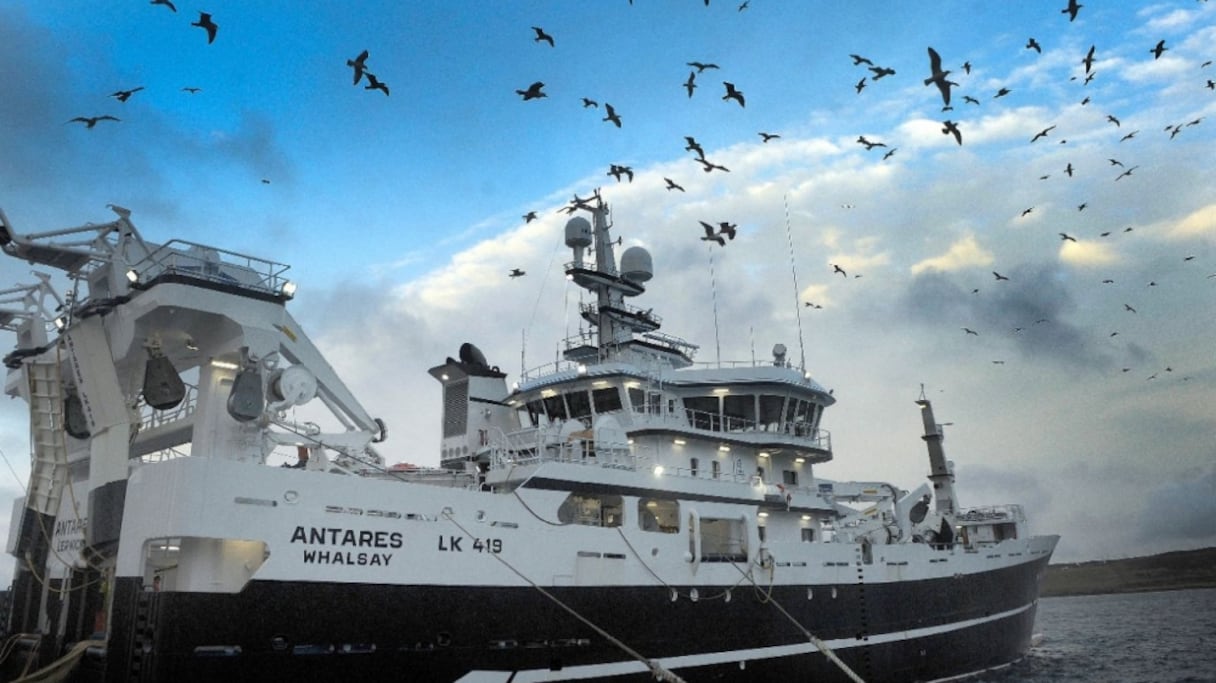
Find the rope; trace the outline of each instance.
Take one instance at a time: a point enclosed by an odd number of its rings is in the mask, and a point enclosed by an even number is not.
[[[541,586],[530,579],[498,553],[491,553],[491,556],[501,563],[513,573],[563,610],[607,640],[615,646],[647,667],[657,680],[667,681],[671,683],[687,683],[673,672],[665,668],[657,661],[649,659],[609,633],[567,605],[554,595]],[[449,510],[444,510],[443,515],[467,537],[473,539],[477,538],[456,521]]]
[[[779,611],[797,628],[804,634],[811,643],[855,683],[864,683],[864,680],[836,655],[827,644],[809,631],[775,599],[771,597],[772,583],[772,578],[775,574],[775,570],[770,572],[770,584],[766,602],[770,603]],[[758,590],[762,590],[758,584],[753,580],[753,584]],[[743,570],[733,564],[742,574]],[[746,572],[744,576],[750,576]]]
[[[100,640],[85,640],[77,642],[67,654],[44,668],[13,680],[12,683],[49,683],[67,680],[72,671],[90,647],[104,647],[106,643]]]

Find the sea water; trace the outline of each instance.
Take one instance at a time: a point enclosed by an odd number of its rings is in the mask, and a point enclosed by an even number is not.
[[[1007,668],[982,675],[973,680],[995,683],[1054,683],[1059,681],[1171,683],[1216,682],[1216,588],[1160,592],[1048,598],[1040,598],[1035,629],[1038,642],[1023,660]]]

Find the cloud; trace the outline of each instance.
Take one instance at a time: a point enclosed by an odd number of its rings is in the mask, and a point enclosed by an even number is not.
[[[1167,233],[1169,237],[1187,239],[1216,234],[1216,202],[1199,208],[1184,217],[1169,229]]]
[[[1164,540],[1175,541],[1188,541],[1207,544],[1216,542],[1216,467],[1209,467],[1208,471],[1192,470],[1147,492],[1139,520],[1138,536],[1141,540],[1159,543]]]
[[[946,272],[956,271],[975,266],[987,266],[994,262],[992,253],[981,246],[974,235],[967,235],[952,244],[944,254],[923,260],[911,266],[911,273],[915,275],[928,270],[934,270]]]
[[[1070,265],[1085,267],[1102,266],[1110,265],[1119,262],[1119,257],[1111,244],[1089,240],[1082,241],[1063,241],[1059,251],[1059,257],[1061,261]]]

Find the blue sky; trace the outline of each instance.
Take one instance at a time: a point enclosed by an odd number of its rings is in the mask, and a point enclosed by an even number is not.
[[[600,186],[613,207],[617,236],[652,250],[657,275],[638,305],[655,306],[668,331],[700,344],[699,361],[765,358],[774,343],[784,342],[840,400],[827,416],[837,459],[816,472],[830,478],[886,479],[912,489],[926,470],[913,401],[925,383],[947,428],[964,504],[1025,502],[1037,531],[1062,533],[1061,559],[1125,556],[1216,543],[1216,415],[1216,314],[1215,90],[1216,10],[1209,2],[1090,2],[1071,23],[1058,3],[836,3],[698,0],[571,2],[177,2],[178,12],[146,2],[17,2],[0,6],[0,206],[21,233],[109,220],[108,202],[126,206],[146,239],[189,239],[288,263],[302,290],[292,307],[371,411],[393,425],[387,460],[437,463],[439,392],[424,372],[468,340],[513,374],[553,359],[556,341],[577,330],[576,297],[562,278],[561,205]],[[22,406],[9,401],[0,414],[0,447],[19,473],[0,492],[18,496],[28,450]],[[363,50],[391,95],[353,85],[348,60]],[[931,45],[956,83],[949,112],[927,78]],[[699,240],[699,220],[739,223],[739,238],[722,250]],[[705,173],[685,146],[689,134],[728,172]],[[692,61],[711,62],[690,99],[683,88]],[[26,264],[0,262],[5,283],[29,281]],[[192,22],[209,11],[220,28],[213,45]],[[514,91],[543,80],[548,97],[525,102]],[[611,163],[632,166],[635,180],[619,183],[606,174]],[[850,53],[897,72],[877,81]],[[725,80],[745,92],[746,107],[722,99]],[[1082,57],[1095,46],[1094,79],[1086,85]],[[946,119],[959,123],[963,144],[940,132]],[[607,102],[623,116],[620,129],[602,120]],[[72,117],[116,115],[88,130]],[[533,25],[545,28],[556,45],[534,42]],[[125,103],[108,95],[141,86]],[[1156,60],[1149,51],[1161,39],[1168,49]],[[857,137],[887,144],[867,152]],[[686,189],[665,190],[664,176]]]

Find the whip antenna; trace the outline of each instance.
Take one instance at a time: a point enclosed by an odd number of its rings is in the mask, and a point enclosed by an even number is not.
[[[716,297],[716,283],[713,254],[712,243],[707,245],[709,254],[709,258],[711,281],[711,295],[714,319],[715,344],[716,350],[717,362],[720,367],[721,362],[720,341],[719,334],[718,313]]]
[[[799,341],[801,369],[806,371],[805,351],[801,315],[801,307],[799,303],[800,291],[798,285],[795,261],[794,247],[792,236],[791,225],[787,194],[783,194],[783,199],[791,268],[792,278],[794,289],[794,301]]]

